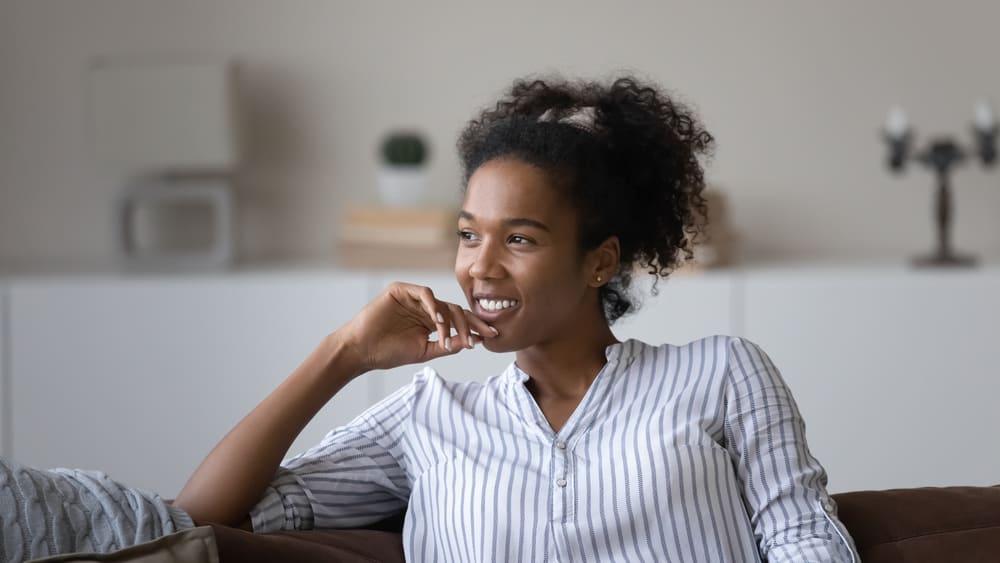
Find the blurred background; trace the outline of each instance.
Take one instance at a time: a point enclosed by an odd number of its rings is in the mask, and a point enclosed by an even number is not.
[[[428,285],[443,299],[462,302],[448,264],[461,175],[453,144],[463,125],[519,77],[550,73],[605,80],[625,71],[659,83],[697,110],[718,145],[707,174],[726,247],[708,254],[701,275],[675,276],[639,312],[615,327],[618,336],[681,343],[713,333],[737,334],[760,342],[787,377],[809,426],[810,447],[831,473],[831,490],[1000,482],[1000,451],[987,445],[1000,423],[995,404],[1000,388],[994,350],[1000,331],[1000,176],[973,158],[953,171],[953,244],[979,260],[978,267],[913,269],[910,260],[935,248],[934,175],[912,161],[897,175],[890,172],[884,132],[890,107],[905,108],[915,150],[942,134],[971,149],[976,101],[998,101],[1000,86],[996,42],[1000,4],[982,1],[704,2],[509,1],[504,3],[300,0],[0,0],[0,453],[33,465],[101,468],[133,484],[173,495],[216,441],[303,360],[320,341],[395,278]],[[292,447],[301,451],[407,380],[416,368],[407,367],[357,380],[340,393]],[[160,275],[129,275],[122,257],[146,236],[191,252],[183,261],[145,262]],[[477,349],[435,364],[448,379],[483,379],[513,359]],[[397,192],[383,190],[385,171],[398,163],[423,179],[402,175]],[[207,239],[217,244],[199,255],[192,250]]]
[[[240,260],[336,260],[337,210],[348,204],[374,201],[379,142],[388,130],[404,127],[423,131],[429,146],[430,199],[446,203],[457,201],[460,177],[453,144],[462,124],[519,76],[554,71],[570,76],[609,77],[624,69],[655,80],[695,107],[719,143],[708,177],[727,198],[742,260],[853,258],[898,261],[932,246],[932,175],[914,166],[899,178],[887,173],[881,130],[890,105],[904,106],[922,143],[932,134],[948,134],[969,142],[975,100],[997,97],[1000,81],[992,38],[1000,17],[1000,6],[989,2],[797,2],[768,0],[753,3],[639,2],[513,2],[488,6],[460,2],[260,1],[3,0],[0,9],[0,269],[71,262],[87,266],[113,260],[115,233],[113,198],[123,183],[119,173],[95,157],[88,132],[88,68],[103,57],[229,60],[238,65],[235,87],[237,255]],[[955,172],[955,246],[989,259],[1000,259],[1000,179],[971,162]]]

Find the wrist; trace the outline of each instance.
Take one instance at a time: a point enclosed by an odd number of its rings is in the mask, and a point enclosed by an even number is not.
[[[317,350],[324,363],[324,371],[331,380],[345,384],[367,371],[361,358],[357,347],[341,329],[330,334],[325,337]]]

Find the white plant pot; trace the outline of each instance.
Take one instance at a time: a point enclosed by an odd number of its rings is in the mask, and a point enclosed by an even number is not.
[[[420,166],[383,166],[379,169],[377,179],[380,199],[385,206],[416,206],[426,202],[428,189],[428,175],[426,167]]]

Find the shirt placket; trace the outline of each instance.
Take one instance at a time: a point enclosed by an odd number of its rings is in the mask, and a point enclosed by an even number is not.
[[[552,540],[555,547],[553,559],[557,561],[568,559],[567,532],[565,528],[572,517],[572,490],[574,485],[570,470],[568,445],[564,436],[556,435],[551,442],[550,484],[549,488],[551,496],[550,530],[552,530]]]
[[[573,436],[586,431],[593,413],[586,411],[603,401],[606,386],[610,384],[607,377],[598,377],[578,408],[584,410],[574,413],[558,433],[554,433],[532,397],[522,385],[528,377],[522,372],[515,370],[517,383],[515,396],[524,419],[535,421],[534,430],[549,443],[551,452],[549,470],[550,513],[548,531],[550,544],[554,548],[547,558],[548,562],[568,560],[570,556],[568,541],[570,535],[566,527],[571,525],[574,517],[575,481],[572,474],[572,465],[570,457],[572,453]],[[609,357],[609,364],[605,367],[605,371],[614,371],[617,367],[617,358]]]
[[[552,457],[551,482],[550,489],[552,493],[552,506],[551,523],[563,523],[569,515],[569,510],[571,506],[569,502],[569,494],[572,488],[571,477],[569,470],[567,443],[563,437],[557,436],[552,440],[551,447]]]

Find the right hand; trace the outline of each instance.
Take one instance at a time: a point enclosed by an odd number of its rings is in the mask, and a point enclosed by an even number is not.
[[[497,330],[459,305],[438,300],[430,288],[401,282],[394,282],[364,308],[346,325],[339,331],[359,363],[358,374],[374,369],[389,369],[403,365],[424,362],[471,348],[486,338],[498,336]],[[439,334],[437,341],[430,341],[428,336],[435,331]],[[451,337],[452,327],[458,333]]]

